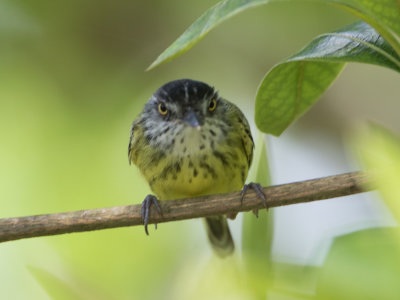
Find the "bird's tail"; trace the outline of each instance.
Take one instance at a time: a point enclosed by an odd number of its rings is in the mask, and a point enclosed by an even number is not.
[[[216,254],[221,257],[225,257],[232,254],[234,250],[234,243],[230,231],[226,217],[222,216],[217,216],[215,217],[209,217],[205,219],[208,237],[211,243],[211,245]]]

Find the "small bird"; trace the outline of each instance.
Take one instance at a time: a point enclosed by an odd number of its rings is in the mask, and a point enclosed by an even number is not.
[[[142,216],[147,234],[149,211],[152,204],[161,213],[158,200],[163,201],[238,191],[242,190],[242,197],[248,187],[254,188],[259,196],[265,201],[265,196],[260,186],[253,183],[245,186],[246,177],[252,161],[254,144],[249,125],[244,115],[236,105],[220,97],[214,88],[202,82],[188,79],[182,79],[169,82],[158,89],[147,102],[141,114],[136,118],[131,127],[128,151],[129,161],[136,165],[149,184],[155,195],[148,195],[142,203]],[[216,254],[222,257],[229,255],[234,251],[234,244],[225,215],[205,218],[208,237]]]

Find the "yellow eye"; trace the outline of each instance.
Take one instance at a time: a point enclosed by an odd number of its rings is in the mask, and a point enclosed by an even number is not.
[[[209,104],[209,108],[208,106],[209,111],[211,111],[211,112],[215,110],[216,106],[217,102],[216,104],[216,99],[212,99]]]
[[[159,111],[161,115],[166,115],[168,111],[164,103],[159,103],[158,108]]]

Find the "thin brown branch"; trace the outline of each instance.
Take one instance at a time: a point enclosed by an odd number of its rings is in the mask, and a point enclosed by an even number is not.
[[[138,225],[142,225],[141,212],[141,205],[127,205],[129,206],[112,207],[43,215],[0,219],[0,242],[8,241],[26,238],[95,230],[118,227]],[[268,207],[274,207],[326,199],[349,195],[371,190],[369,175],[359,172],[354,172],[305,181],[267,187],[263,188],[267,197]],[[157,223],[233,213],[263,208],[262,202],[256,195],[254,191],[249,190],[242,204],[240,202],[240,192],[202,197],[161,202],[162,216],[158,215],[155,209],[151,211],[149,223]]]

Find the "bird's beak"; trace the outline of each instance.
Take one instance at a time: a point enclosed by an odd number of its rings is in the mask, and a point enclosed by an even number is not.
[[[185,115],[183,119],[184,122],[190,126],[198,130],[200,130],[202,125],[204,124],[204,120],[202,116],[198,113],[197,114],[194,110],[190,109]]]

